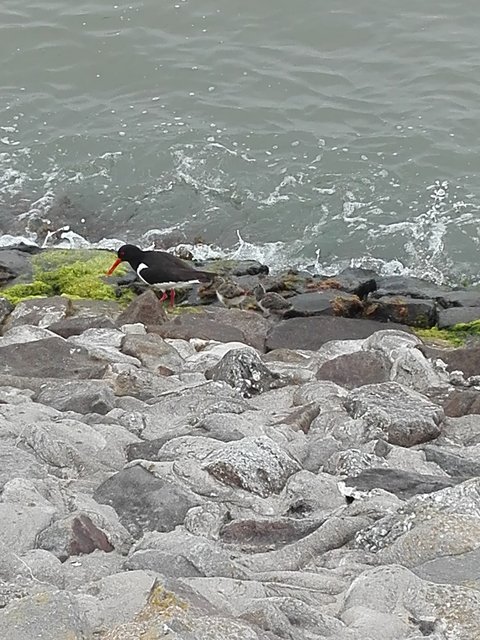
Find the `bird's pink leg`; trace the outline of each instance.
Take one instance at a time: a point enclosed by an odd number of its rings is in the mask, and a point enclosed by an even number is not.
[[[170,307],[174,308],[175,294],[175,289],[171,289],[170,294]]]
[[[159,301],[162,302],[167,298],[167,295],[166,291],[163,291],[161,298],[160,297]]]

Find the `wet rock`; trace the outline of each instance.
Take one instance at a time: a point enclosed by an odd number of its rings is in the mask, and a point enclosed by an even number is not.
[[[107,329],[115,329],[115,323],[109,316],[101,314],[103,315],[91,316],[86,315],[67,317],[49,325],[49,330],[66,339],[72,336],[81,334],[90,329],[98,329],[102,328]]]
[[[368,337],[377,331],[385,328],[385,324],[373,321],[334,317],[313,317],[309,318],[294,318],[278,322],[268,332],[266,340],[266,351],[284,348],[293,349],[316,350],[328,341],[335,340],[354,340]],[[391,328],[401,329],[401,325],[395,325],[391,323]]]
[[[112,390],[106,383],[99,381],[65,381],[61,383],[49,383],[41,387],[35,398],[36,401],[58,409],[60,411],[73,411],[81,414],[96,413],[104,415],[113,409],[115,405],[115,397]]]
[[[288,477],[300,469],[299,464],[274,442],[269,437],[259,437],[255,438],[244,438],[240,441],[231,443],[213,452],[203,466],[211,475],[221,482],[229,486],[238,487],[263,497],[280,492],[287,481]]]
[[[45,591],[14,601],[0,611],[0,636],[6,640],[32,640],[32,638],[53,639],[68,638],[74,640],[80,640],[91,636],[91,629],[85,617],[83,609],[76,597],[70,593],[62,591]]]
[[[439,300],[443,307],[480,307],[480,289],[460,289],[444,293]]]
[[[398,296],[406,296],[411,298],[424,299],[431,299],[435,300],[444,298],[442,297],[451,292],[451,288],[437,285],[424,281],[418,278],[406,276],[387,276],[377,278],[378,290],[371,296],[376,298],[387,295]]]
[[[231,350],[223,356],[219,363],[205,372],[206,378],[218,381],[224,381],[236,390],[244,397],[250,397],[280,385],[279,375],[272,372],[265,366],[257,354],[251,349],[245,348],[243,349]]]
[[[291,306],[284,314],[284,318],[303,317],[308,317],[322,315],[350,317],[354,317],[360,315],[363,310],[363,308],[358,297],[337,291],[323,291],[321,292],[307,293],[294,296],[288,299]]]
[[[105,364],[90,357],[85,349],[70,344],[61,338],[57,337],[21,344],[16,344],[0,347],[0,374],[6,374],[20,376],[42,378],[82,379],[89,378],[101,378],[105,370]]]
[[[205,270],[222,275],[240,276],[266,274],[269,272],[268,266],[262,264],[255,260],[222,260],[214,261],[205,264]]]
[[[363,385],[384,382],[389,380],[390,370],[391,365],[387,358],[378,352],[357,351],[353,353],[342,355],[326,362],[318,370],[316,376],[318,380],[330,380],[343,387],[350,389],[358,387]]]
[[[0,543],[3,544],[10,550],[17,553],[21,553],[34,548],[37,535],[44,529],[50,525],[54,515],[54,511],[53,507],[49,509],[44,507],[34,507],[26,506],[16,503],[6,503],[0,503]]]
[[[80,555],[92,553],[96,548],[106,552],[111,552],[114,548],[105,533],[93,523],[89,516],[84,513],[78,512],[56,521],[38,534],[36,543],[37,547],[51,552],[63,562],[70,556]]]
[[[12,305],[9,301],[4,298],[0,297],[0,326],[2,325],[14,309],[14,305]],[[1,294],[1,289],[0,292]]]
[[[28,253],[15,249],[10,249],[0,248],[0,286],[2,285],[11,284],[12,280],[20,276],[26,276],[31,275],[32,270],[31,263],[31,257]]]
[[[395,469],[383,468],[365,469],[356,476],[346,478],[344,481],[348,495],[353,495],[355,491],[366,492],[379,488],[394,494],[403,500],[408,499],[418,494],[431,493],[456,484],[462,480],[423,474]]]
[[[131,324],[139,322],[147,326],[152,325],[161,325],[167,321],[168,317],[162,305],[154,292],[149,289],[134,299],[130,304],[118,317],[116,321],[117,327],[126,324]]]
[[[18,303],[8,318],[6,324],[6,329],[22,325],[33,325],[46,328],[50,325],[63,319],[72,314],[73,310],[71,300],[62,296],[55,296],[47,298],[37,298],[28,300]]]
[[[393,295],[386,295],[375,299],[367,303],[365,309],[365,316],[370,319],[385,322],[393,322],[423,328],[428,328],[434,326],[437,321],[437,310],[434,300],[410,298],[405,296]]]
[[[402,446],[409,447],[436,438],[440,433],[441,424],[444,418],[443,410],[418,393],[413,391],[394,382],[387,382],[374,385],[367,385],[351,391],[345,401],[345,406],[350,415],[354,418],[362,418],[372,437],[386,437],[388,442]]]
[[[443,310],[440,311],[438,315],[438,326],[440,329],[444,328],[448,328],[460,323],[467,323],[480,319],[480,306],[469,306],[463,307],[454,307]]]
[[[175,348],[170,345],[158,335],[149,333],[145,335],[131,334],[123,337],[121,351],[125,354],[135,357],[148,369],[154,372],[158,372],[159,367],[165,367],[173,372],[177,371],[182,367],[184,360],[178,353]]]
[[[453,417],[459,417],[472,414],[480,414],[480,392],[473,389],[462,390],[454,389],[443,404],[443,408],[446,416]]]
[[[377,274],[371,270],[359,268],[346,268],[338,274],[328,279],[329,282],[335,283],[337,288],[355,295],[362,299],[377,289]]]
[[[97,502],[112,506],[119,516],[120,520],[133,537],[138,538],[142,536],[145,531],[169,531],[182,523],[188,510],[201,502],[196,496],[181,486],[155,476],[138,463],[119,472],[101,484],[94,493],[94,498]]]

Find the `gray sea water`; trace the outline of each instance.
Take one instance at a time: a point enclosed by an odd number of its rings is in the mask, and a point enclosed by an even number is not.
[[[480,189],[480,9],[476,0],[381,0],[147,0],[124,3],[116,0],[2,0],[0,12],[0,244],[12,243],[18,236],[40,243],[95,243],[110,247],[123,240],[149,245],[165,230],[181,228],[189,238],[200,236],[222,252],[265,259],[272,266],[313,264],[326,273],[349,264],[372,266],[385,273],[408,273],[437,280],[480,280],[478,260]],[[46,233],[66,225],[70,231],[53,235]]]

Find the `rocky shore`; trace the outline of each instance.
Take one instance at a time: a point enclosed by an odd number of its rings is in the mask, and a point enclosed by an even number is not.
[[[475,341],[456,347],[426,344],[411,327],[454,327],[480,318],[480,292],[440,287],[412,279],[380,278],[371,272],[349,270],[332,279],[291,271],[273,276],[255,262],[208,264],[246,290],[244,308],[224,308],[208,290],[192,290],[174,314],[126,273],[101,283],[101,296],[90,282],[91,300],[64,289],[72,284],[72,273],[59,264],[47,269],[48,255],[18,248],[0,254],[0,409],[0,639],[5,640],[137,640],[141,638],[187,640],[421,640],[478,640],[480,636],[480,350]],[[249,296],[257,284],[290,302],[281,314],[263,312]],[[40,283],[46,296],[18,301],[25,294]],[[69,263],[77,276],[81,259],[73,255]]]

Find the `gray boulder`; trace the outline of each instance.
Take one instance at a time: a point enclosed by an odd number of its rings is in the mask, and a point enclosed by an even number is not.
[[[169,369],[172,373],[178,371],[182,367],[184,360],[178,353],[174,347],[170,345],[158,335],[150,333],[145,335],[133,334],[126,335],[122,341],[121,351],[125,354],[137,358],[142,364],[146,368],[154,372],[163,372]]]
[[[380,384],[363,386],[350,392],[344,403],[347,410],[352,418],[362,418],[372,437],[385,436],[388,442],[402,446],[409,447],[438,437],[444,417],[443,410],[438,406],[429,401],[423,396],[395,382],[388,382]]]
[[[62,296],[56,296],[47,298],[37,298],[23,301],[17,304],[14,310],[8,317],[6,326],[9,328],[26,324],[47,328],[53,323],[61,320],[72,314],[73,310],[70,299]]]
[[[139,538],[147,531],[170,531],[183,522],[186,514],[191,507],[198,505],[202,501],[197,496],[180,485],[155,476],[139,464],[134,464],[109,478],[98,487],[94,493],[94,498],[97,502],[110,505],[115,509],[122,523],[134,538]]]
[[[280,492],[291,475],[300,469],[300,465],[268,437],[259,437],[255,438],[244,438],[239,441],[228,444],[213,452],[207,459],[203,467],[215,478],[228,486],[237,487],[264,497]]]
[[[2,325],[13,310],[14,309],[14,305],[10,303],[6,298],[0,297],[0,327]]]
[[[89,378],[101,378],[106,368],[104,363],[90,357],[87,351],[80,347],[70,344],[61,338],[54,337],[21,344],[16,344],[0,347],[0,374],[4,374],[42,378],[82,379]]]
[[[249,397],[271,389],[280,385],[280,376],[270,371],[264,364],[256,352],[249,348],[231,350],[223,356],[219,363],[208,369],[205,373],[206,378],[218,381],[224,381],[236,390],[244,397]]]
[[[326,362],[318,369],[316,376],[318,380],[330,380],[346,388],[350,389],[358,387],[363,385],[384,382],[389,380],[391,364],[383,354],[376,352],[357,351],[353,353],[342,355]]]
[[[61,411],[73,411],[81,414],[94,413],[104,415],[113,409],[115,405],[115,397],[112,390],[106,383],[99,381],[67,381],[60,383],[49,383],[42,386],[36,395],[35,400],[40,403],[53,407]]]

